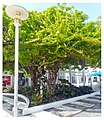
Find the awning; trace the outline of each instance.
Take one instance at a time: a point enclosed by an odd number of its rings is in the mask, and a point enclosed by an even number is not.
[[[102,72],[100,71],[98,72],[96,72],[89,75],[93,76],[102,76]]]

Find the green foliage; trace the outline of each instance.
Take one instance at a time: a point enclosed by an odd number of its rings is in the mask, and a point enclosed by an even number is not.
[[[42,95],[38,93],[34,94],[33,92],[32,97],[32,104],[37,105],[38,105],[42,103]]]
[[[11,88],[3,88],[3,92],[6,93],[13,93],[15,91]]]
[[[45,69],[50,71],[50,74],[54,74],[54,76],[57,75],[59,68],[63,65],[69,64],[74,65],[82,64],[83,66],[88,64],[91,65],[95,66],[101,59],[101,22],[100,18],[95,21],[89,22],[87,22],[88,16],[87,14],[83,13],[83,11],[81,11],[75,10],[73,6],[70,6],[70,7],[65,4],[59,4],[56,6],[54,6],[47,9],[41,12],[33,11],[29,11],[29,16],[27,20],[23,21],[22,22],[20,28],[19,50],[19,65],[21,65],[27,72],[29,74],[33,77],[35,73],[35,78],[31,78],[34,79],[38,79],[40,75],[41,76],[42,76],[41,71],[45,65]],[[14,29],[13,20],[10,19],[6,14],[4,10],[5,6],[3,9],[3,28],[7,27],[7,32],[3,31],[3,56],[4,68],[7,70],[13,70],[14,66]],[[100,66],[102,62],[99,62],[98,66]]]
[[[70,86],[71,86],[71,85],[68,80],[64,79],[58,79],[62,84],[66,84]]]
[[[20,86],[18,93],[19,91],[19,94],[22,94],[29,98],[30,102],[30,106],[34,106],[42,104],[47,104],[45,103],[53,102],[59,100],[67,99],[73,97],[86,94],[90,94],[90,93],[94,92],[91,87],[87,86],[84,86],[76,87],[73,85],[69,83],[70,84],[65,85],[65,83],[61,83],[63,84],[57,84],[55,89],[55,93],[53,97],[52,92],[52,90],[50,93],[51,101],[50,101],[47,90],[47,87],[44,86],[43,90],[43,94],[42,96],[39,92],[39,88],[37,87],[25,87],[21,88]],[[3,92],[12,93],[14,92],[14,89],[12,88],[3,88]]]
[[[71,91],[71,96],[75,96],[76,94],[76,92],[75,91]]]

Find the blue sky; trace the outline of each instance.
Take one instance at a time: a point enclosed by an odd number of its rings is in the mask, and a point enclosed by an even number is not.
[[[70,3],[66,4],[69,5],[70,7],[70,5],[75,7],[75,9],[80,10],[81,10],[85,13],[88,14],[89,18],[88,21],[96,21],[97,18],[100,14],[101,16],[101,4],[99,3]],[[31,10],[42,11],[54,5],[57,5],[57,3],[20,3],[22,4],[17,4],[23,6],[24,7],[28,10]]]

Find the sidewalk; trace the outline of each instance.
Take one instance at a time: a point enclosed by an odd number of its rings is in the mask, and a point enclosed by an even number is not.
[[[57,108],[53,108],[49,110],[46,111],[50,112],[51,112],[51,113],[61,117],[101,117],[101,97],[100,95],[97,95],[83,99],[79,100],[78,101],[66,104],[63,105]]]
[[[19,111],[19,117],[33,117],[41,119],[42,118],[46,119],[46,120],[50,118],[50,120],[55,118],[71,117],[101,117],[101,96],[99,91],[97,95],[95,95],[91,96],[83,99],[83,98],[79,100],[77,100],[74,102],[70,102],[66,104],[61,105],[61,106],[48,109],[45,110],[40,112],[30,114],[25,116],[21,116],[21,114]],[[2,105],[4,106],[4,110],[2,111],[8,111],[6,112],[4,112],[4,116],[8,116],[6,117],[11,116],[11,117],[13,116],[13,112],[7,109],[8,108],[6,104]],[[8,112],[9,112],[10,113],[6,113]]]
[[[57,118],[70,117],[101,117],[101,98],[100,91],[98,95],[93,95],[93,96],[78,100],[74,102],[70,102],[67,104],[65,104],[55,108],[56,107],[49,109],[48,109],[44,111],[36,113],[29,115],[29,117],[43,118],[46,119],[51,118],[49,119],[53,118]]]
[[[4,110],[2,110],[1,113],[2,117],[13,117],[13,116],[9,114],[9,113]]]

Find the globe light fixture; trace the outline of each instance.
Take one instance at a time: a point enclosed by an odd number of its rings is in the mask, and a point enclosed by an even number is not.
[[[14,20],[15,30],[15,62],[14,77],[15,75],[14,84],[14,117],[17,117],[18,115],[18,107],[17,109],[18,101],[18,55],[19,41],[19,27],[22,20],[26,20],[28,17],[28,11],[24,8],[20,6],[16,5],[10,5],[12,6],[7,6],[5,10],[8,16],[12,18]]]

